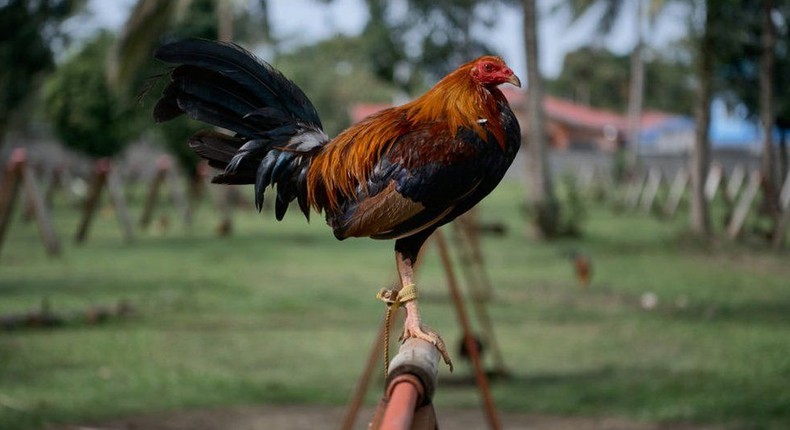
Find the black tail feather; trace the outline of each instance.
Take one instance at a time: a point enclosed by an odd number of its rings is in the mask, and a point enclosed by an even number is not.
[[[257,97],[260,107],[266,106],[277,108],[315,128],[323,129],[316,110],[302,90],[267,63],[258,59],[248,51],[236,44],[197,39],[189,39],[162,46],[158,49],[155,55],[157,59],[167,62],[195,66],[227,76]]]
[[[212,182],[227,184],[255,184],[255,202],[258,209],[262,208],[264,191],[269,185],[277,187],[275,214],[278,220],[285,215],[289,203],[297,199],[301,210],[309,220],[309,206],[306,196],[306,177],[312,158],[329,140],[323,132],[316,110],[300,88],[269,65],[237,45],[205,40],[187,40],[160,47],[155,57],[166,62],[180,64],[170,72],[171,80],[154,110],[154,119],[159,122],[170,120],[184,113],[191,118],[235,132],[235,137],[214,131],[199,132],[190,139],[189,144],[196,153],[209,160],[209,165],[224,171],[213,178]]]

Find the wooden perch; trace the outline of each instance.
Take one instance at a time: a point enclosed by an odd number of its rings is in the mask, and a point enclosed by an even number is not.
[[[434,345],[423,340],[410,338],[401,345],[399,352],[392,360],[390,364],[385,395],[378,407],[369,428],[375,430],[432,430],[436,428],[436,418],[431,402],[437,386],[440,354]]]

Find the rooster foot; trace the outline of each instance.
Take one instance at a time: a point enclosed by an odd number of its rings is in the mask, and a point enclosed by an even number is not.
[[[453,364],[444,342],[436,331],[425,325],[419,323],[419,320],[415,323],[408,318],[407,318],[404,325],[404,331],[400,338],[402,342],[412,337],[424,340],[433,344],[440,353],[445,363],[449,366],[450,372],[453,372]]]

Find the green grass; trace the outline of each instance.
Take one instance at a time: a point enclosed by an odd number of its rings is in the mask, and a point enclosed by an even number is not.
[[[137,312],[133,317],[92,326],[77,322],[58,329],[0,332],[0,429],[35,429],[53,423],[94,421],[138,413],[188,408],[267,403],[344,404],[361,370],[384,310],[374,293],[396,279],[391,243],[359,239],[337,242],[318,216],[308,225],[295,212],[278,224],[270,213],[238,212],[233,236],[222,240],[214,236],[215,215],[207,205],[198,212],[195,227],[186,232],[174,218],[170,232],[141,234],[133,245],[124,245],[111,211],[103,209],[86,244],[77,247],[70,242],[77,223],[76,211],[61,203],[53,210],[65,249],[62,258],[46,258],[34,225],[15,218],[0,256],[0,314],[32,311],[46,297],[55,312],[77,312],[93,305],[111,305],[121,299],[130,300]],[[483,204],[483,220],[506,223],[508,236],[485,238],[485,252],[496,295],[489,307],[512,379],[497,381],[493,386],[495,401],[504,410],[570,415],[619,416],[646,421],[720,423],[735,428],[789,428],[790,420],[790,268],[787,252],[773,253],[753,244],[698,245],[685,231],[686,219],[669,222],[635,214],[616,214],[606,207],[590,207],[585,238],[543,244],[533,239],[521,215],[522,193],[516,184],[505,183]],[[420,276],[424,318],[456,349],[459,332],[447,294],[435,249],[430,249]],[[440,383],[454,377],[443,370],[436,400],[438,406],[478,407],[475,388]],[[577,288],[567,254],[574,248],[591,256],[594,266],[593,284],[586,292]],[[640,297],[649,291],[658,297],[658,306],[649,312],[640,306]],[[470,369],[456,356],[458,375],[468,375]],[[378,386],[368,396],[372,403],[380,393]],[[136,199],[131,208],[140,213]]]

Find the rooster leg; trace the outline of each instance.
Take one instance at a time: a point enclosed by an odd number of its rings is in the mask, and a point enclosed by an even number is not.
[[[452,361],[443,341],[437,332],[429,327],[422,324],[416,299],[407,302],[402,306],[405,308],[406,314],[402,339],[404,341],[409,338],[414,337],[427,341],[433,344],[441,354],[445,363],[449,366],[451,371],[453,368]],[[413,278],[413,260],[396,251],[396,259],[402,288],[410,285],[414,285]]]

